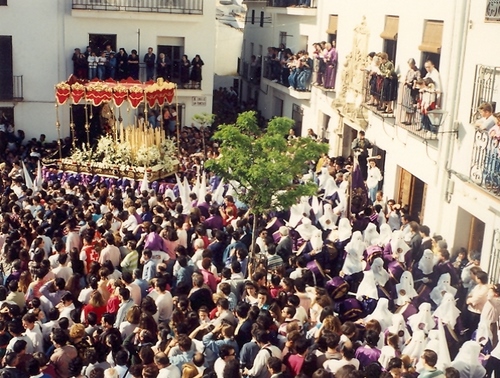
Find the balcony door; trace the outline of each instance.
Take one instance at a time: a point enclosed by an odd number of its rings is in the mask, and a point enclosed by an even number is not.
[[[116,34],[89,34],[89,45],[96,54],[100,54],[100,52],[105,50],[107,45],[110,45],[112,50],[116,52],[117,50],[117,44],[116,40],[117,38]],[[128,49],[126,53],[130,53],[131,47],[129,51]]]
[[[427,184],[413,175],[409,172],[402,168],[399,168],[399,175],[397,196],[396,200],[399,204],[408,206],[411,216],[420,223],[423,223],[423,218],[427,188]]]
[[[13,70],[12,47],[12,36],[0,36],[0,100],[9,100],[13,98]]]

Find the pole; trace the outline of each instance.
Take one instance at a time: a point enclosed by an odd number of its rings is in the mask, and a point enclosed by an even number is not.
[[[88,105],[86,99],[85,102],[85,128],[87,139],[87,147],[90,148],[90,127],[88,119]]]
[[[58,139],[57,144],[58,144],[59,156],[60,160],[62,160],[62,155],[61,136],[60,129],[61,125],[60,124],[58,110],[58,105],[56,101],[55,105],[56,117],[56,127],[58,135]]]
[[[178,154],[180,158],[180,132],[179,117],[178,106],[177,87],[177,83],[175,86],[175,92],[176,110],[177,115],[176,118],[176,128],[177,140]]]
[[[140,41],[140,37],[141,33],[140,28],[137,29],[138,41],[138,59],[140,56],[140,45],[141,45]]]

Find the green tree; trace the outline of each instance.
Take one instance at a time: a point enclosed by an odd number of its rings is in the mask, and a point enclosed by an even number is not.
[[[309,138],[299,138],[287,140],[289,131],[294,125],[294,120],[284,117],[277,117],[269,121],[266,131],[260,129],[257,122],[256,112],[250,111],[239,114],[235,124],[226,124],[220,125],[213,138],[220,142],[220,157],[207,161],[206,166],[220,176],[227,182],[235,181],[240,184],[234,188],[238,199],[249,206],[254,216],[252,240],[252,251],[254,250],[256,221],[261,215],[271,210],[290,207],[302,196],[314,195],[317,191],[317,186],[313,183],[299,184],[297,180],[308,170],[307,161],[316,161],[322,153],[327,153],[329,145],[318,143]]]

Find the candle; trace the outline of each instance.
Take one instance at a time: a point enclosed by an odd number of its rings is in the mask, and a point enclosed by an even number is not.
[[[120,142],[122,143],[126,142],[125,141],[123,122],[120,122]]]

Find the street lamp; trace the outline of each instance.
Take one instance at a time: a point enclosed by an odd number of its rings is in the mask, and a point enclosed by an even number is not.
[[[435,109],[428,112],[427,115],[432,126],[436,129],[438,129],[444,122],[448,113],[448,112],[441,109]]]

